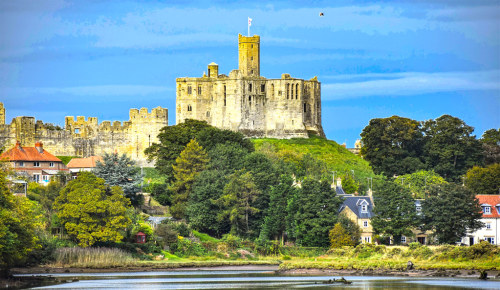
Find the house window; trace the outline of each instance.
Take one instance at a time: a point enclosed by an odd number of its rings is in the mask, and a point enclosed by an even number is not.
[[[42,180],[46,182],[50,181],[49,180],[49,176],[47,175],[42,175]]]
[[[39,182],[40,180],[40,175],[38,174],[34,174],[33,177],[33,181],[35,182]]]
[[[366,243],[370,243],[370,237],[364,237],[364,242]]]
[[[422,210],[421,206],[417,206],[416,209],[417,212],[421,212],[421,208]]]
[[[491,244],[495,244],[495,238],[493,237],[486,237],[483,239]]]
[[[201,95],[202,93],[202,87],[200,86],[198,86],[198,95]]]
[[[364,221],[363,224],[364,227],[368,227],[368,221]]]
[[[367,212],[367,206],[368,205],[364,204],[363,203],[361,211],[363,212]]]
[[[192,92],[192,87],[190,86],[188,86],[188,94],[191,94]]]
[[[486,229],[491,229],[491,223],[486,223]]]
[[[40,167],[40,162],[36,161],[34,163],[33,161],[33,166],[36,167]]]
[[[49,162],[49,167],[54,167],[55,166],[54,162]]]
[[[21,161],[17,164],[19,164],[19,167],[24,167],[24,163],[25,162]]]
[[[407,241],[405,236],[402,236],[401,239],[401,243],[406,243]]]
[[[484,212],[484,214],[491,214],[491,207],[489,206],[485,206],[483,210]]]

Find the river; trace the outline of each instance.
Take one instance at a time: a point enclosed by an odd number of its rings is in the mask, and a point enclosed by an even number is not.
[[[400,277],[368,276],[346,276],[345,279],[353,284],[324,284],[324,282],[334,278],[338,279],[340,276],[296,275],[278,273],[268,270],[173,270],[160,272],[122,272],[100,273],[70,273],[48,274],[24,274],[15,276],[28,276],[35,275],[55,278],[58,282],[54,286],[55,281],[33,289],[177,289],[330,289],[334,288],[341,289],[468,289],[500,289],[500,281],[485,281],[476,279],[454,278]]]

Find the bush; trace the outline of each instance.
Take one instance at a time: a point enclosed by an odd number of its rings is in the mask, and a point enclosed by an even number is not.
[[[171,252],[172,252],[177,256],[181,257],[198,256],[203,256],[207,254],[208,253],[206,249],[199,243],[190,241],[190,240],[182,238],[177,241],[177,243],[172,245],[171,248]]]
[[[242,239],[237,236],[230,234],[224,234],[221,240],[226,243],[230,249],[236,249],[241,247],[242,245]]]

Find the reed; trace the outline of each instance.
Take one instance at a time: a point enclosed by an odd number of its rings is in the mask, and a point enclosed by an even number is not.
[[[110,268],[128,266],[133,265],[135,261],[130,254],[115,248],[84,248],[76,247],[70,248],[66,247],[57,249],[54,254],[55,261],[52,266],[59,267],[97,268]]]

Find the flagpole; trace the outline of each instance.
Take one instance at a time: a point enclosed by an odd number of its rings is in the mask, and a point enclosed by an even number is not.
[[[250,18],[248,18],[248,37],[250,37]]]

